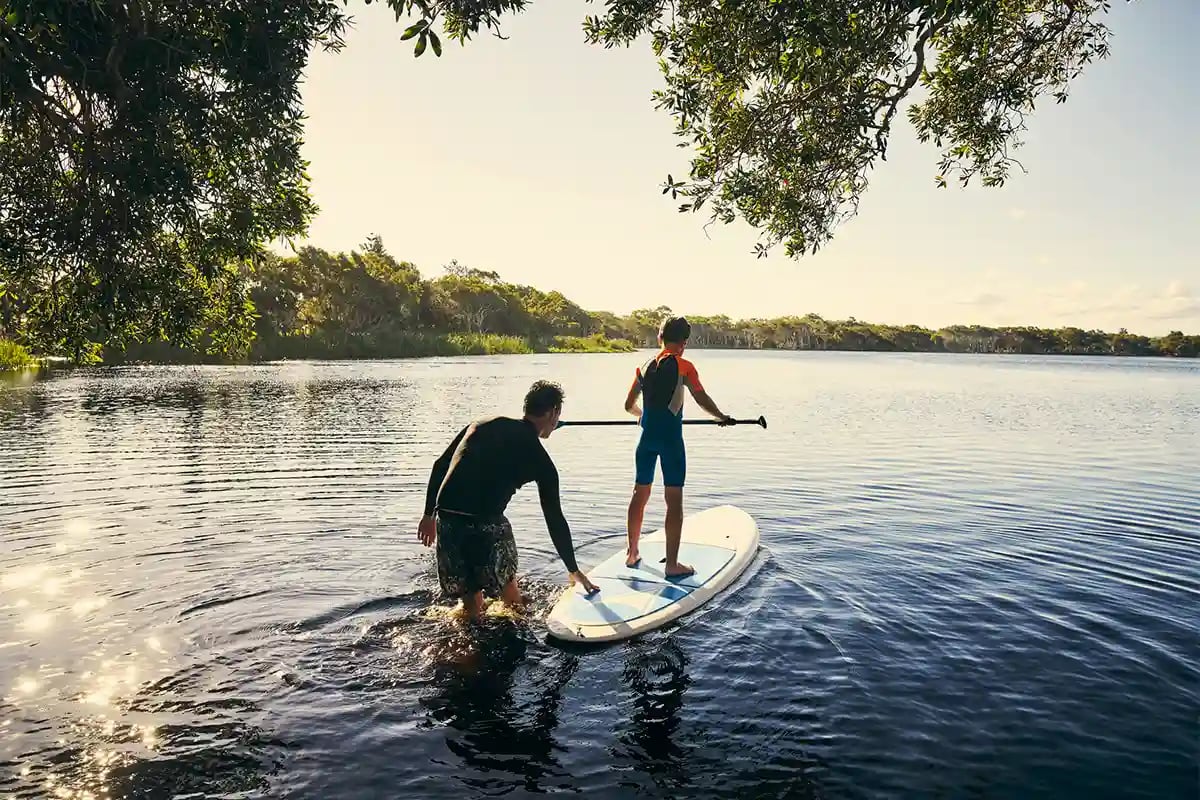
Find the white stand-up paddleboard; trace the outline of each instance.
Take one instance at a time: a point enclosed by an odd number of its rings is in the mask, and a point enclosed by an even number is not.
[[[695,574],[682,578],[669,578],[664,575],[665,531],[661,529],[642,537],[639,545],[640,563],[634,568],[625,567],[625,545],[585,574],[601,591],[588,596],[581,585],[568,586],[545,619],[551,636],[570,641],[600,642],[620,640],[654,629],[697,608],[731,585],[752,561],[759,545],[759,533],[755,520],[739,508],[727,505],[707,509],[683,519],[679,561],[695,568]]]

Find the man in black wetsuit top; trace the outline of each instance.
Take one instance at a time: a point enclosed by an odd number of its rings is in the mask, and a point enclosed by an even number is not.
[[[559,385],[540,380],[532,385],[524,400],[524,417],[520,419],[498,416],[474,422],[461,430],[434,464],[427,489],[424,513],[418,527],[418,537],[426,547],[437,541],[436,558],[439,581],[444,594],[461,599],[468,619],[477,619],[483,609],[483,595],[501,596],[507,605],[519,609],[523,603],[516,583],[517,553],[512,528],[503,513],[516,490],[530,482],[537,482],[541,506],[553,543],[573,582],[579,581],[589,593],[599,590],[577,568],[570,531],[560,505],[558,472],[539,439],[549,437],[559,423],[564,395]]]

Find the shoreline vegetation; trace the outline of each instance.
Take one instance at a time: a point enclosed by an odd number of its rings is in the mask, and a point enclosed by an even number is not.
[[[31,354],[24,346],[0,337],[0,372],[10,372],[40,367],[40,361]]]
[[[374,235],[358,249],[342,254],[307,246],[292,256],[271,255],[241,278],[248,284],[254,319],[252,338],[234,355],[221,351],[222,330],[206,330],[194,344],[185,348],[160,341],[98,344],[89,360],[93,363],[238,363],[296,359],[357,359],[509,354],[630,352],[655,345],[658,323],[673,310],[664,305],[623,315],[587,310],[560,294],[504,281],[498,274],[450,262],[440,277],[426,280],[414,264],[395,260]],[[1200,355],[1200,336],[1175,331],[1159,337],[1076,328],[1000,327],[957,325],[934,329],[913,325],[872,324],[855,319],[829,320],[813,314],[767,319],[688,315],[692,328],[691,347],[702,349],[757,349],[1195,357]],[[36,355],[49,356],[4,333],[21,328],[10,319],[0,319],[0,371],[38,365]]]

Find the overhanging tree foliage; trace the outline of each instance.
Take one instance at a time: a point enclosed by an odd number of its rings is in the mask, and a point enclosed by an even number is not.
[[[242,279],[270,239],[300,235],[315,211],[301,154],[302,116],[298,83],[312,46],[339,49],[347,22],[344,1],[272,0],[181,3],[168,0],[0,0],[0,325],[44,350],[83,354],[96,343],[161,337],[187,344],[202,330],[218,331],[214,348],[244,349],[251,311]],[[904,104],[920,138],[941,149],[940,180],[1003,184],[1027,118],[1039,97],[1065,98],[1068,85],[1088,62],[1107,55],[1106,1],[1083,0],[606,0],[603,14],[584,20],[585,39],[609,48],[645,37],[659,57],[666,85],[654,95],[694,154],[687,177],[669,177],[662,191],[682,200],[680,211],[701,211],[726,224],[740,217],[761,231],[759,256],[780,244],[791,257],[817,250],[855,209]],[[413,41],[414,55],[444,55],[441,36],[464,43],[482,30],[499,34],[502,17],[526,10],[528,0],[384,0],[405,27],[396,37]]]
[[[245,345],[249,310],[239,267],[262,256],[265,241],[302,233],[315,210],[307,192],[305,166],[301,158],[302,112],[298,80],[314,43],[337,47],[346,21],[334,3],[291,0],[180,3],[167,0],[5,0],[0,9],[0,292],[15,294],[12,324],[42,349],[79,355],[96,342],[163,337],[183,343],[205,326],[220,333],[215,347],[233,351]]]
[[[888,139],[902,104],[920,87],[924,94],[906,112],[921,141],[933,141],[941,151],[938,184],[955,175],[964,186],[977,176],[985,186],[1002,186],[1016,161],[1013,153],[1037,100],[1048,95],[1063,103],[1070,83],[1089,62],[1107,56],[1109,31],[1099,18],[1110,9],[1107,0],[606,0],[604,14],[584,19],[586,40],[612,48],[648,37],[667,84],[653,94],[657,105],[675,116],[678,133],[695,151],[688,177],[678,180],[669,175],[662,192],[686,199],[679,211],[710,210],[710,219],[730,223],[739,217],[761,231],[758,255],[781,243],[789,257],[815,251],[830,239],[839,223],[855,212],[872,166],[886,155]],[[405,0],[392,6],[422,17],[407,32],[425,34],[441,16],[451,37],[460,38],[484,25],[496,28],[500,12],[522,10],[525,2],[499,0]]]

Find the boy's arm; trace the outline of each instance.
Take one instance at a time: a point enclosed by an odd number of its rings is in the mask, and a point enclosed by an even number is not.
[[[727,422],[733,419],[729,416],[722,412],[703,387],[693,366],[685,376],[685,382],[693,398],[700,407],[719,420]]]
[[[635,416],[640,418],[642,413],[637,404],[637,399],[641,392],[640,374],[634,380],[628,391],[624,407],[627,412]]]

